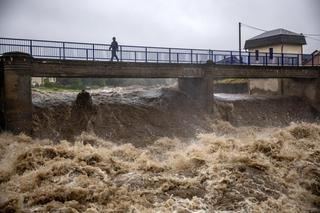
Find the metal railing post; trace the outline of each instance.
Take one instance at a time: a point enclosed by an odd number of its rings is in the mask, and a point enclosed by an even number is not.
[[[88,49],[86,49],[86,60],[88,60]]]
[[[33,56],[32,49],[32,40],[30,40],[30,55]]]
[[[300,58],[299,60],[300,56],[301,55],[297,54],[297,66],[301,65],[300,64]]]
[[[65,42],[63,42],[63,60],[65,60]]]
[[[281,64],[283,67],[284,63],[284,54],[282,52],[281,57]]]
[[[59,58],[61,61],[61,47],[59,47]]]
[[[231,50],[230,53],[230,63],[233,64],[233,54]]]
[[[251,61],[251,56],[249,55],[251,55],[249,51],[248,56],[248,65],[250,65]]]
[[[193,50],[191,48],[190,52],[191,54],[190,61],[192,65],[193,62]]]
[[[211,49],[211,59],[213,62],[214,58],[213,49],[212,51]]]
[[[169,48],[169,63],[171,63],[171,48]]]
[[[159,63],[159,52],[156,53],[157,59],[157,63]]]
[[[266,59],[266,66],[268,66],[268,53],[267,52],[265,57]]]
[[[148,62],[147,51],[147,46],[145,49],[145,62],[147,63]]]
[[[177,63],[179,63],[179,53],[177,53]]]
[[[198,53],[196,53],[196,62],[198,65]]]
[[[95,46],[96,45],[92,44],[92,48],[93,54],[92,52],[93,58],[93,62],[95,59]]]
[[[134,51],[134,61],[137,62],[136,55],[136,51]]]
[[[122,46],[120,46],[120,61],[122,61]]]

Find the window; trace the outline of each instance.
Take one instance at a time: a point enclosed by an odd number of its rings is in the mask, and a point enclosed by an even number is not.
[[[269,48],[269,59],[272,60],[273,58],[273,48]]]

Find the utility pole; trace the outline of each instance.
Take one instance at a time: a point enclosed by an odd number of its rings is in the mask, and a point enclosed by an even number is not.
[[[240,64],[242,64],[242,60],[241,49],[241,22],[239,22],[239,56]]]

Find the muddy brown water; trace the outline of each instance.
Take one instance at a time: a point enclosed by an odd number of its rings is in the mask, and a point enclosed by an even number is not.
[[[150,89],[129,87],[109,89],[102,91],[91,91],[92,99],[92,107],[75,107],[76,93],[66,93],[62,95],[37,92],[33,92],[34,112],[34,137],[4,133],[0,134],[0,212],[227,212],[320,212],[320,127],[315,118],[314,111],[304,102],[295,105],[301,110],[305,110],[304,115],[293,114],[285,117],[280,116],[286,109],[281,109],[277,117],[282,120],[275,124],[266,120],[263,126],[245,121],[244,112],[235,97],[221,97],[215,116],[205,114],[192,100],[174,89],[168,88],[154,88]],[[273,112],[277,107],[261,111],[256,107],[247,118],[254,119],[254,114],[258,115]],[[286,103],[302,101],[288,98],[282,104],[283,108]],[[241,103],[242,107],[252,104],[242,98]],[[303,118],[304,122],[292,122]],[[259,100],[266,106],[266,100]],[[223,107],[230,107],[224,112]],[[268,108],[274,103],[269,102]]]

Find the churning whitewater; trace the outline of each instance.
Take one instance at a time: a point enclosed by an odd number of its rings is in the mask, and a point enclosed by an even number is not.
[[[5,133],[0,134],[0,212],[183,212],[320,212],[320,126],[314,118],[314,111],[300,100],[287,98],[282,104],[286,104],[304,112],[294,113],[291,108],[284,116],[276,113],[272,115],[279,118],[276,127],[267,120],[264,126],[258,126],[246,120],[246,114],[240,109],[251,105],[243,100],[221,100],[215,105],[215,116],[207,114],[183,94],[171,88],[138,89],[134,88],[119,88],[102,91],[91,91],[91,98],[87,102],[76,99],[77,93],[52,94],[37,91],[33,93],[34,111],[33,129],[35,137]],[[253,114],[262,119],[268,111],[255,109],[247,118],[252,118]],[[297,122],[303,117],[306,122]]]

